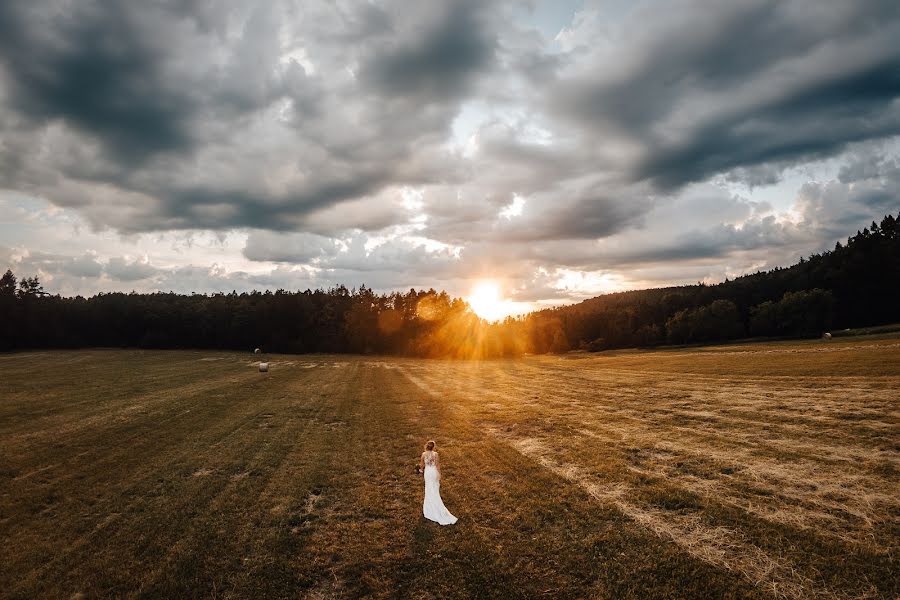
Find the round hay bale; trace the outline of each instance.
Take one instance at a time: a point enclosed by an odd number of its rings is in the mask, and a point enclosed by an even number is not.
[[[259,348],[255,348],[254,352],[255,354],[259,354],[261,353],[261,349]]]
[[[269,368],[269,363],[267,362],[260,362],[259,365],[259,372],[263,373],[268,372]]]
[[[823,339],[825,340],[829,340],[832,338],[832,334],[829,332],[825,332],[823,335]]]

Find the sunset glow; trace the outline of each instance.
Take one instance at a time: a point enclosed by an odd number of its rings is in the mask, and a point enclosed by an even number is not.
[[[517,304],[508,299],[501,299],[500,294],[500,288],[496,282],[488,280],[480,282],[475,286],[466,300],[475,314],[484,319],[491,322],[501,320],[508,316],[518,313],[520,310]]]

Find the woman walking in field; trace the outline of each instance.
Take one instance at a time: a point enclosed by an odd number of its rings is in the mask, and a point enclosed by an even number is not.
[[[423,513],[426,518],[442,525],[451,525],[457,523],[457,518],[448,511],[443,502],[440,495],[440,465],[438,453],[434,450],[435,446],[435,441],[428,441],[425,445],[425,449],[420,458],[420,465],[424,472],[425,488],[425,495],[423,505]]]

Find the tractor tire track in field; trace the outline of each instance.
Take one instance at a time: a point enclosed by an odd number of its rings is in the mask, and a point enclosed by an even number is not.
[[[93,414],[84,415],[73,421],[69,414],[55,414],[31,422],[27,425],[32,431],[11,435],[6,438],[6,443],[30,443],[77,434],[88,429],[93,434],[102,433],[102,428],[108,428],[134,422],[136,417],[148,420],[167,412],[165,403],[179,400],[186,395],[194,396],[229,387],[251,379],[254,375],[249,370],[237,375],[232,374],[232,381],[225,383],[218,377],[212,376],[207,380],[170,387],[128,398],[128,405],[110,410],[107,406],[99,406]],[[85,400],[78,404],[99,404],[95,401]]]
[[[159,445],[158,433],[164,426],[190,415],[193,410],[200,413],[208,409],[201,394],[218,389],[228,390],[234,383],[223,384],[219,382],[216,386],[206,385],[191,389],[192,393],[188,397],[174,396],[167,398],[169,404],[191,407],[166,415],[166,406],[161,406],[152,414],[144,414],[128,423],[97,431],[82,429],[78,431],[87,431],[87,439],[80,439],[74,430],[69,435],[59,434],[53,444],[62,444],[72,448],[88,448],[80,453],[69,453],[63,461],[27,473],[12,480],[16,482],[28,479],[37,474],[55,470],[56,474],[45,474],[37,485],[32,487],[32,493],[41,494],[45,485],[60,486],[78,479],[77,486],[83,487],[95,484],[96,479],[108,476],[107,466],[120,465],[123,461],[136,460],[139,469],[148,452],[154,451]],[[26,450],[25,455],[33,461],[35,455],[40,456],[41,451],[35,452],[31,450],[36,442],[27,444],[19,440],[20,447]],[[86,478],[77,468],[79,464],[92,466],[92,475]],[[21,501],[29,497],[28,490],[19,488],[16,493]],[[124,431],[137,430],[122,437],[117,429]],[[55,446],[41,449],[44,453],[56,450]],[[11,453],[6,456],[8,460],[15,455]],[[162,395],[169,396],[169,391]]]
[[[468,362],[368,357],[270,357],[271,373],[259,374],[246,353],[95,351],[49,353],[35,361],[55,361],[44,378],[0,379],[0,565],[0,597],[299,597],[314,600],[336,597],[559,598],[678,597],[850,599],[899,597],[898,555],[900,440],[900,362],[889,356],[879,365],[864,364],[882,344],[854,352],[779,352],[760,362],[752,350],[733,352],[669,351]],[[426,439],[436,439],[446,467],[442,496],[459,523],[441,528],[421,516],[422,480],[411,468]],[[767,376],[749,366],[772,363],[781,374],[800,364],[797,376]],[[20,372],[22,362],[0,361],[0,376]],[[828,372],[837,360],[858,361],[840,367],[840,377]],[[828,361],[826,367],[801,360],[814,355]]]
[[[407,364],[399,372],[406,386],[426,393],[418,401],[410,423],[434,435],[443,451],[449,475],[449,489],[442,485],[442,497],[460,521],[453,527],[443,528],[419,518],[415,546],[399,568],[425,574],[425,582],[416,577],[401,587],[401,597],[457,597],[540,598],[620,597],[625,590],[639,598],[642,583],[626,576],[618,562],[636,559],[631,553],[646,551],[633,543],[635,532],[626,527],[616,532],[613,540],[596,541],[590,523],[610,524],[582,500],[565,491],[559,491],[553,474],[536,468],[529,478],[522,474],[533,469],[530,459],[484,435],[478,424],[463,416],[468,406],[457,402],[452,377],[433,387],[422,380],[420,370]],[[671,564],[671,552],[658,555],[662,565]],[[421,515],[421,487],[418,491],[417,512]],[[439,548],[432,548],[432,540],[440,540]],[[624,548],[620,545],[622,538],[630,540]],[[573,525],[570,517],[581,516]],[[443,558],[452,558],[452,565]]]
[[[710,564],[740,573],[752,584],[772,592],[774,596],[798,599],[807,598],[835,598],[840,597],[830,590],[819,588],[810,580],[804,580],[790,563],[771,556],[747,540],[736,530],[724,527],[709,527],[696,516],[675,514],[671,512],[638,505],[626,499],[634,490],[623,484],[611,487],[592,481],[583,467],[570,463],[560,463],[550,458],[551,452],[542,442],[533,438],[515,438],[495,430],[487,430],[491,435],[508,443],[520,453],[536,461],[549,471],[578,486],[599,502],[613,505],[629,518],[660,536],[669,539],[693,556]]]
[[[91,506],[91,513],[99,519],[97,523],[63,547],[52,550],[53,558],[28,574],[20,574],[18,590],[34,589],[45,579],[54,580],[50,573],[70,575],[91,565],[95,554],[102,554],[105,547],[115,546],[117,540],[140,540],[143,545],[157,533],[176,535],[181,531],[185,516],[192,514],[202,504],[205,494],[215,494],[220,479],[190,478],[192,469],[177,465],[196,464],[199,455],[198,446],[178,446],[179,452],[173,455],[165,453],[137,465],[137,469],[129,472],[128,483],[108,485],[92,484],[104,489],[104,499]],[[161,496],[158,490],[160,473],[166,473],[164,481],[183,485],[196,484],[193,492],[177,496],[168,494]],[[158,519],[172,529],[165,532],[156,531],[154,527],[147,527],[146,513],[151,513],[155,502],[165,502],[165,510]],[[218,434],[218,439],[224,438],[255,419],[255,410],[243,416],[231,414],[240,418],[237,424],[226,428]],[[119,561],[112,565],[111,579],[129,558],[121,555]],[[112,468],[121,468],[115,460],[109,459],[107,464]],[[130,522],[138,513],[145,518],[137,523]],[[62,485],[63,481],[55,480],[50,485]],[[128,445],[119,455],[127,456]],[[100,470],[97,475],[107,474],[107,470]],[[22,597],[34,597],[31,592]],[[140,568],[139,561],[133,568]],[[67,538],[69,532],[62,532]]]
[[[480,367],[460,367],[449,364],[442,375],[433,369],[424,378],[404,370],[407,379],[464,418],[464,413],[453,400],[454,392],[462,397],[492,399],[475,409],[487,434],[506,443],[556,475],[581,488],[600,503],[613,506],[639,524],[682,547],[686,552],[708,563],[741,574],[747,581],[779,598],[843,598],[877,594],[873,589],[837,589],[803,574],[802,568],[776,548],[763,549],[734,526],[715,525],[695,514],[659,509],[640,500],[640,492],[625,478],[614,483],[594,479],[591,467],[553,458],[554,446],[562,440],[568,446],[580,438],[598,440],[612,448],[626,446],[654,447],[661,444],[672,450],[703,456],[708,448],[689,427],[682,430],[695,435],[678,444],[677,439],[664,435],[673,429],[661,424],[662,431],[647,430],[647,418],[621,412],[620,404],[613,420],[628,419],[630,425],[626,430],[605,422],[601,416],[612,403],[608,400],[592,407],[589,429],[576,412],[553,410],[572,404],[579,388],[584,406],[584,391],[591,388],[578,382],[579,373],[572,374],[575,382],[527,376],[495,369],[492,378],[481,376]],[[796,474],[775,461],[767,466],[749,451],[729,446],[717,455],[729,465],[739,464],[738,479],[774,477],[789,488],[778,492],[797,506],[773,504],[773,498],[762,498],[761,507],[738,500],[729,486],[731,477],[711,481],[663,469],[661,464],[652,464],[649,469],[625,465],[634,474],[671,482],[707,497],[711,502],[722,502],[776,523],[804,526],[811,523],[826,535],[830,526],[841,525],[836,536],[847,543],[867,543],[866,522],[881,511],[896,515],[897,497],[877,492],[877,481],[852,475],[844,477],[857,492],[858,506],[827,500],[849,483],[836,483],[837,472],[818,476],[821,465],[810,463],[805,479],[793,486],[788,483]],[[558,425],[572,420],[568,438],[554,429],[554,434],[537,437],[528,433],[516,433],[516,422],[526,418],[538,405],[546,410],[534,414],[552,418]],[[511,426],[501,426],[493,417],[504,409],[518,412]],[[738,429],[768,424],[732,419],[730,425]],[[618,436],[593,433],[604,426],[618,430]],[[821,492],[811,499],[809,486]],[[535,398],[540,393],[540,403],[520,399]],[[541,381],[543,386],[522,384]],[[443,382],[454,381],[452,390]],[[443,383],[431,382],[438,377]]]
[[[743,402],[753,403],[757,414],[764,414],[773,401],[754,390],[737,390],[735,402],[720,396],[705,397],[686,406],[703,406],[704,410],[682,408],[673,415],[694,412],[719,420],[713,430],[701,423],[694,427],[678,426],[655,417],[669,394],[667,385],[663,394],[656,394],[652,407],[644,403],[630,408],[625,401],[616,406],[598,394],[576,397],[577,389],[585,390],[576,373],[571,379],[576,383],[552,382],[552,393],[541,396],[545,412],[560,423],[568,423],[576,434],[588,436],[612,446],[627,447],[638,452],[632,456],[651,468],[646,474],[669,477],[681,475],[681,484],[709,493],[718,483],[732,488],[726,498],[734,495],[735,487],[755,486],[768,496],[752,510],[767,519],[802,525],[810,516],[827,521],[816,528],[826,535],[835,534],[846,540],[862,541],[871,535],[868,525],[900,510],[900,499],[883,485],[883,472],[900,466],[896,452],[859,442],[855,445],[826,443],[810,442],[810,426],[793,425],[790,436],[761,436],[757,427],[765,427],[766,423],[731,417],[730,405]],[[879,407],[876,414],[883,419],[885,427],[893,427],[894,414],[884,390],[857,389],[866,404]],[[539,389],[518,387],[518,381],[534,381],[534,377],[523,376],[500,382],[500,386],[514,399],[535,396]],[[497,406],[502,407],[504,396],[479,384],[477,394],[497,398]],[[797,402],[790,390],[784,390],[781,402]],[[771,508],[771,500],[786,499],[789,505]],[[705,462],[696,477],[689,470],[699,461]],[[583,410],[576,412],[564,410],[577,402]],[[594,406],[584,402],[585,397],[599,400]],[[641,465],[629,465],[629,469],[641,473]],[[823,438],[833,440],[835,435],[822,433]],[[476,394],[470,386],[465,394]],[[735,502],[748,506],[746,499]],[[688,472],[672,473],[681,468]],[[787,464],[784,456],[793,457]]]
[[[149,595],[166,596],[177,595],[178,581],[172,574],[196,570],[196,556],[207,556],[202,565],[202,574],[210,590],[217,590],[228,597],[243,587],[246,591],[236,597],[265,596],[267,570],[277,549],[272,548],[273,538],[289,536],[290,523],[301,512],[310,517],[309,497],[321,497],[321,485],[298,495],[298,483],[311,477],[314,482],[320,469],[313,469],[291,481],[288,507],[270,506],[272,490],[284,485],[284,478],[302,454],[308,454],[312,448],[328,443],[338,432],[325,424],[324,415],[334,413],[334,407],[343,401],[345,383],[333,372],[317,383],[320,390],[326,388],[330,391],[311,402],[306,374],[301,381],[285,379],[285,388],[278,392],[286,402],[267,402],[263,407],[272,412],[256,413],[255,420],[261,429],[276,429],[277,437],[258,441],[253,457],[247,461],[241,459],[243,471],[231,474],[218,472],[219,477],[229,476],[229,483],[209,500],[186,527],[190,531],[210,533],[181,539],[166,554],[154,570],[143,578],[142,587]],[[297,552],[305,543],[305,539],[294,535],[295,544],[287,545]],[[290,581],[296,577],[283,569],[278,573]],[[276,508],[285,508],[283,514],[274,514]],[[255,587],[249,587],[248,581],[255,581]],[[220,447],[226,440],[220,440],[215,447]],[[295,585],[302,586],[302,581],[294,580]],[[248,506],[247,498],[256,498]],[[226,445],[221,451],[233,450]]]
[[[92,470],[92,477],[85,481],[74,471],[61,478],[43,482],[40,487],[49,486],[57,487],[77,478],[78,488],[68,488],[68,494],[82,496],[91,488],[104,490],[103,499],[90,505],[90,514],[98,516],[96,525],[81,528],[83,532],[63,547],[52,550],[53,560],[41,562],[41,566],[30,573],[19,573],[20,588],[34,585],[54,570],[61,572],[78,570],[82,558],[75,558],[81,550],[91,545],[96,553],[98,536],[103,535],[102,547],[115,546],[115,539],[147,540],[149,532],[151,544],[153,534],[177,535],[184,525],[184,516],[193,514],[207,502],[210,494],[215,495],[229,480],[219,477],[192,477],[205,454],[207,464],[221,464],[222,443],[231,438],[239,431],[258,422],[259,405],[241,403],[242,410],[234,412],[228,397],[219,398],[221,404],[205,406],[206,414],[194,413],[205,426],[200,439],[182,444],[199,431],[191,426],[194,422],[175,422],[175,415],[154,422],[156,428],[173,422],[181,430],[175,437],[170,427],[164,440],[178,450],[173,454],[146,432],[132,435],[116,445],[116,451],[103,457],[99,465],[106,467]],[[144,513],[153,513],[154,504],[160,504],[159,520],[172,527],[181,521],[181,526],[160,532],[154,527],[146,527],[147,522],[153,522]],[[232,454],[241,457],[250,447],[253,437],[239,438],[226,447]],[[104,482],[103,478],[121,470],[123,460],[125,464],[134,463],[126,482]],[[161,495],[160,486],[168,487],[173,484],[186,488],[180,496],[168,491]],[[130,523],[139,507],[144,519],[136,523]],[[61,534],[69,538],[70,532],[46,532],[50,540]],[[220,420],[222,427],[218,428],[204,418],[211,416]],[[159,547],[168,547],[171,543],[163,539]],[[176,409],[179,403],[174,400],[170,409]],[[141,440],[139,445],[132,444],[133,440]],[[228,412],[219,409],[228,406]],[[122,565],[116,564],[114,572]],[[134,567],[140,568],[140,560]],[[118,530],[110,530],[118,525]]]

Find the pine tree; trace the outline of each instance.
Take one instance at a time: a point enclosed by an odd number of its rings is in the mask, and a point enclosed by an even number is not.
[[[17,279],[9,268],[0,280],[0,297],[15,297],[16,295]]]

